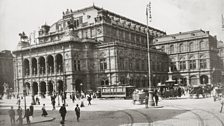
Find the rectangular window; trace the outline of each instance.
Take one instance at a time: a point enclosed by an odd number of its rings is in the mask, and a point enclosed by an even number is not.
[[[107,67],[106,59],[100,59],[100,70],[104,70],[108,68]]]
[[[180,70],[185,70],[186,68],[186,62],[184,61],[180,61]]]
[[[207,66],[206,59],[201,59],[200,62],[200,68],[203,69],[207,68]]]
[[[80,60],[78,60],[78,71],[81,71]]]
[[[191,60],[189,61],[190,67],[190,69],[196,69],[196,61],[195,60]]]
[[[74,71],[77,71],[77,62],[78,61],[74,60]]]
[[[130,70],[134,69],[132,67],[132,60],[129,60],[129,70]]]

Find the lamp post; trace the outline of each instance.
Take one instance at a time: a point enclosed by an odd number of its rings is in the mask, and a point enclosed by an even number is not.
[[[148,5],[147,3],[146,11],[147,11],[146,15],[147,29],[147,48],[148,64],[148,79],[149,77],[148,81],[149,89],[149,94],[148,92],[149,96],[148,98],[149,100],[148,105],[150,106],[154,106],[153,96],[152,93],[153,93],[152,89],[152,85],[151,70],[151,64],[150,49],[149,34],[148,29],[149,31],[148,21],[149,23],[149,18],[151,18],[150,11],[151,13],[151,3],[149,3]],[[149,15],[148,13],[149,11]]]
[[[23,89],[24,101],[24,105],[26,111],[26,86],[24,86]]]
[[[59,93],[59,88],[58,87],[59,85],[57,81],[56,85],[57,83],[57,87],[56,91],[57,89],[58,101],[58,106],[60,106]]]
[[[83,84],[81,83],[80,82],[81,89],[80,93],[82,93],[82,88]]]

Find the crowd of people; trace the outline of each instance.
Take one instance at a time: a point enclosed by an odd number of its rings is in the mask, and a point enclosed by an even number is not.
[[[34,110],[34,105],[39,105],[42,103],[37,95],[36,97],[31,100],[33,100],[30,106],[24,110],[24,114],[23,113],[23,111],[20,105],[21,105],[21,99],[23,99],[23,97],[19,97],[17,101],[18,108],[17,111],[18,118],[16,119],[15,120],[16,114],[16,113],[12,106],[10,110],[8,112],[10,120],[12,126],[16,126],[15,125],[17,122],[18,126],[23,126],[23,119],[27,119],[26,120],[27,125],[30,125],[32,120],[33,120]],[[84,107],[85,106],[83,101],[85,97],[88,102],[88,105],[91,105],[91,102],[94,96],[91,94],[86,95],[82,93],[79,95],[75,95],[74,93],[70,95],[70,98],[74,104],[76,100],[80,100],[81,101],[80,105],[78,104],[77,103],[74,110],[77,118],[77,122],[79,122],[80,114],[80,107]],[[62,96],[61,97],[62,103],[63,103],[59,110],[59,114],[61,115],[61,119],[60,124],[63,125],[65,121],[66,114],[67,112],[66,107],[67,103],[66,105]],[[52,106],[52,110],[56,110],[55,103],[56,105],[56,98],[59,97],[55,95],[51,95],[50,97]],[[41,112],[42,110],[42,112],[40,116],[45,117],[49,116],[48,115],[48,114],[45,104],[42,104]],[[22,116],[23,114],[24,116]]]

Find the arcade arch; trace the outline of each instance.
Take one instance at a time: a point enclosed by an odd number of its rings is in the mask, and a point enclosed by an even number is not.
[[[39,73],[41,74],[45,74],[45,59],[42,55],[39,59],[39,66],[40,64],[39,69]]]
[[[206,75],[201,75],[200,78],[200,84],[208,84],[208,76]]]
[[[32,60],[32,75],[36,75],[37,73],[37,62],[36,58],[32,58],[31,62]]]
[[[192,75],[194,76],[190,76],[190,84],[193,85],[197,85],[197,79],[196,75]]]
[[[63,72],[63,64],[62,66],[63,62],[63,58],[61,54],[57,54],[56,57],[56,72]]]
[[[24,69],[24,73],[25,75],[29,75],[30,72],[29,65],[30,64],[28,59],[24,59],[24,63],[23,67]]]
[[[57,82],[58,84],[57,88],[58,86],[58,93],[61,94],[62,94],[64,88],[63,81],[62,80],[58,80]]]
[[[41,81],[40,84],[40,90],[41,94],[46,94],[46,83],[43,81]]]
[[[38,83],[37,82],[33,82],[33,84],[32,89],[33,87],[32,91],[33,89],[33,93],[34,95],[38,94]]]
[[[48,90],[50,95],[53,94],[53,89],[54,91],[53,86],[53,81],[48,81]]]
[[[54,73],[54,59],[52,55],[49,55],[47,58],[47,64],[48,68],[47,69],[48,73]]]
[[[84,85],[81,85],[82,81],[79,79],[78,78],[75,82],[75,88],[77,92],[81,93],[82,87]]]

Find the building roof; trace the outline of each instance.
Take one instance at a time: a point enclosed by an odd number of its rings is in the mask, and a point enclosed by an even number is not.
[[[175,34],[171,34],[159,37],[154,39],[154,44],[160,44],[166,42],[164,43],[171,42],[181,41],[185,40],[194,39],[200,38],[207,37],[211,36],[209,32],[210,31],[206,31],[199,29],[201,30],[196,30],[184,32],[180,32]]]

